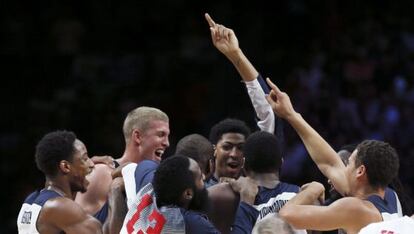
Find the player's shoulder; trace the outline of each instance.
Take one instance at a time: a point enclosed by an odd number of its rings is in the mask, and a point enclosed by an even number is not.
[[[337,207],[344,209],[355,209],[359,210],[362,209],[366,209],[366,207],[369,207],[369,202],[366,201],[359,198],[353,197],[345,197],[341,198],[332,203],[331,205]]]
[[[65,219],[69,220],[75,218],[75,219],[79,217],[86,217],[87,215],[85,211],[83,210],[81,206],[71,199],[64,197],[54,197],[45,202],[45,203],[42,208],[42,215],[48,217],[50,217],[54,219]]]
[[[354,197],[346,197],[339,199],[331,204],[330,206],[346,211],[348,211],[351,213],[357,212],[361,215],[363,215],[364,214],[373,218],[379,217],[380,214],[375,206],[370,202],[369,201]]]

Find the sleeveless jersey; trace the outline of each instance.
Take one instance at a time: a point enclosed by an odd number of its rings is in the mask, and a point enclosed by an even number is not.
[[[210,222],[205,215],[195,211],[188,210],[175,206],[165,206],[158,208],[156,204],[156,197],[151,183],[155,172],[159,164],[157,162],[149,160],[144,160],[138,164],[132,163],[124,167],[122,171],[127,196],[128,212],[124,220],[123,226],[120,233],[150,233],[154,234],[163,233],[195,233],[219,233],[216,229]]]
[[[135,163],[131,163],[127,165],[122,169],[122,173],[124,181],[127,200],[128,208],[130,209],[133,202],[136,198],[137,194],[143,187],[149,183],[151,183],[155,172],[158,167],[159,163],[152,160],[142,160],[139,164]]]
[[[102,208],[96,213],[93,216],[98,220],[102,223],[100,224],[104,224],[108,215],[109,209],[109,205],[108,201],[106,201]]]
[[[184,218],[179,207],[161,207],[159,210],[156,204],[156,198],[151,183],[149,183],[140,190],[133,201],[128,204],[128,212],[126,216],[120,233],[124,234],[128,233],[129,234],[161,233],[185,233],[185,225]]]
[[[292,198],[298,193],[300,189],[298,186],[286,183],[280,182],[276,187],[271,189],[259,186],[259,190],[254,203],[254,209],[248,209],[244,203],[241,203],[238,209],[238,215],[240,210],[243,210],[244,216],[246,218],[240,217],[236,217],[235,223],[236,229],[243,230],[247,233],[251,233],[254,225],[259,221],[268,216],[279,212],[280,209]],[[295,233],[300,233],[306,234],[306,230],[295,230]]]
[[[376,195],[372,195],[367,198],[366,200],[370,201],[378,210],[380,212],[382,217],[384,221],[389,220],[395,219],[401,217],[402,217],[402,212],[401,205],[399,201],[398,197],[394,190],[390,188],[386,188],[385,192],[384,199]]]
[[[25,200],[19,213],[17,221],[18,228],[19,234],[35,234],[39,233],[36,226],[37,220],[41,210],[43,206],[48,200],[56,197],[60,197],[61,195],[54,191],[44,189],[39,192],[35,192],[29,195]]]

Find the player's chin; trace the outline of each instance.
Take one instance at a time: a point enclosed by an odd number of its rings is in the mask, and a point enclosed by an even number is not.
[[[85,179],[80,187],[79,192],[84,193],[86,192],[89,185],[89,181],[86,179]]]
[[[82,187],[79,192],[82,193],[83,193],[87,192],[87,188],[86,187]]]

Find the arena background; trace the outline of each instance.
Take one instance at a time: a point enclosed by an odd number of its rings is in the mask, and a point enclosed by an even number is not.
[[[183,136],[190,133],[199,133],[207,136],[211,125],[226,117],[236,117],[246,121],[254,128],[254,114],[243,85],[235,69],[212,45],[208,27],[203,15],[207,11],[216,21],[234,29],[239,39],[241,47],[264,77],[268,76],[290,95],[296,108],[335,148],[367,138],[381,139],[390,142],[399,152],[401,163],[400,177],[409,194],[413,195],[414,167],[414,48],[413,1],[388,1],[382,0],[360,1],[283,0],[279,1],[111,1],[107,0],[61,1],[6,1],[0,3],[1,102],[0,171],[3,182],[1,197],[0,233],[16,233],[16,217],[22,201],[29,192],[43,185],[44,178],[34,165],[34,146],[44,133],[57,129],[67,129],[75,131],[78,137],[86,143],[90,155],[110,155],[117,157],[123,153],[122,122],[127,112],[137,106],[148,105],[160,108],[170,115],[172,147]],[[289,182],[300,184],[314,180],[325,181],[309,158],[297,135],[285,123],[286,161],[282,178]],[[168,154],[175,149],[170,147]]]

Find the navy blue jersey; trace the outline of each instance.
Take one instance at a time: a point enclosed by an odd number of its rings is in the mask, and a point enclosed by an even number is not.
[[[214,185],[218,184],[218,179],[214,177],[214,175],[210,177],[205,183],[205,188],[208,188]]]
[[[395,191],[390,188],[386,188],[385,191],[384,199],[377,195],[373,195],[369,196],[366,200],[370,201],[378,210],[381,214],[384,221],[394,219],[402,216],[401,206]]]
[[[257,219],[257,221],[262,219],[269,214],[278,213],[281,208],[293,197],[299,192],[300,188],[296,185],[280,182],[275,188],[271,189],[260,186],[258,193],[255,200],[255,207],[259,212]]]
[[[128,208],[130,205],[136,198],[138,192],[149,183],[153,181],[154,174],[159,165],[159,163],[155,161],[151,160],[142,160],[139,164],[135,163],[131,163],[126,166],[122,169],[122,173],[125,185],[125,189],[127,198]]]
[[[123,226],[120,233],[138,233],[141,231],[145,233],[199,233],[201,234],[220,233],[208,219],[207,216],[199,212],[188,210],[174,206],[165,206],[158,208],[156,204],[156,197],[153,190],[151,182],[153,178],[155,171],[159,164],[157,162],[149,160],[144,160],[138,164],[132,163],[124,167],[122,171],[127,196],[128,212],[124,220]],[[248,214],[256,209],[246,204],[244,205],[250,212],[242,212],[238,210],[237,217],[245,218]],[[231,233],[245,233],[239,231],[239,229],[234,229]]]
[[[144,160],[138,164],[136,168],[134,173],[135,177],[136,187],[136,193],[143,187],[149,183],[151,183],[153,179],[154,175],[155,172],[159,165],[160,164],[156,161],[150,160]]]
[[[102,225],[105,221],[108,215],[109,204],[107,200],[105,203],[99,211],[95,214],[93,216],[101,222]]]
[[[156,199],[151,182],[145,186],[135,195],[133,200],[128,203],[128,212],[124,220],[122,228],[120,233],[125,234],[138,233],[152,233],[156,234],[161,233],[185,233],[185,223],[183,215],[179,207],[164,207],[158,208],[156,204]]]
[[[206,215],[196,211],[188,210],[175,206],[165,206],[158,208],[156,204],[156,198],[151,183],[149,183],[140,190],[137,195],[136,198],[130,206],[126,216],[120,233],[124,234],[137,233],[152,233],[156,234],[161,233],[172,234],[176,233],[201,234],[213,234],[220,233],[208,219]],[[254,208],[245,203],[244,206],[248,211],[244,210],[244,213],[240,212],[239,209],[236,215],[236,223],[239,218],[244,218],[249,215]],[[234,228],[231,233],[233,234],[246,233],[242,228]]]
[[[281,208],[292,198],[299,192],[300,188],[295,185],[281,182],[274,188],[266,188],[259,185],[259,190],[255,200],[254,206],[252,208],[246,204],[241,203],[236,214],[236,219],[233,227],[243,231],[242,233],[251,233],[252,230],[255,223],[261,220],[267,216],[278,213]],[[296,230],[296,233],[307,233],[303,230]],[[240,215],[245,217],[239,217]]]
[[[38,196],[40,192],[41,191],[37,190],[28,195],[24,201],[24,203],[29,204],[31,205],[35,200]]]
[[[56,192],[52,190],[43,189],[39,192],[37,191],[30,194],[25,200],[22,206],[18,216],[17,223],[19,234],[35,234],[39,233],[36,227],[36,223],[41,210],[43,206],[48,200],[57,197],[62,196]]]
[[[182,214],[185,222],[185,233],[192,234],[196,234],[200,233],[207,234],[215,234],[220,233],[213,225],[204,214],[195,211],[187,210],[180,208]]]

